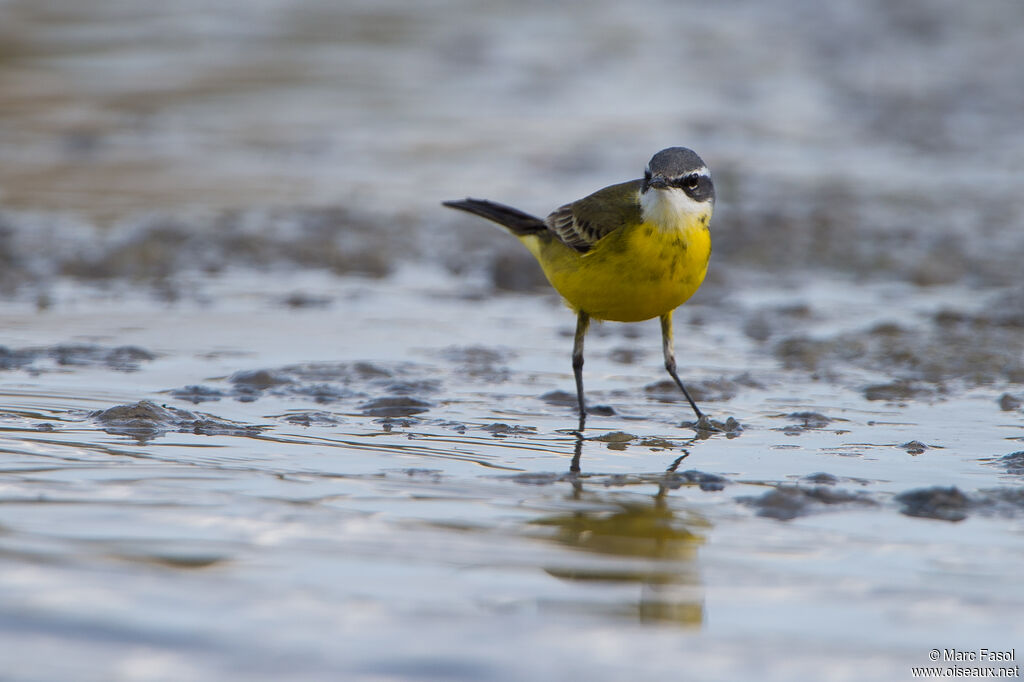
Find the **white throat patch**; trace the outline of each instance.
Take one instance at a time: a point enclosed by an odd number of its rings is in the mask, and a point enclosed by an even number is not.
[[[695,216],[710,213],[711,207],[709,202],[698,202],[689,197],[682,189],[670,187],[665,189],[650,189],[645,193],[641,193],[640,200],[643,221],[653,223],[664,231],[683,230],[690,224],[690,220]]]

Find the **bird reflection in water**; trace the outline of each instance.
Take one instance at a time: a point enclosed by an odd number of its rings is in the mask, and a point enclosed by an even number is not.
[[[622,604],[619,590],[607,590],[579,603],[580,608],[605,610],[644,622],[666,622],[697,628],[703,623],[704,606],[697,561],[697,551],[711,526],[704,517],[671,504],[666,492],[671,489],[673,473],[688,453],[675,460],[663,476],[656,493],[650,496],[621,492],[591,491],[586,488],[587,475],[580,474],[579,463],[583,439],[577,432],[574,458],[570,467],[571,497],[575,510],[546,516],[532,521],[534,525],[552,529],[548,539],[559,544],[594,555],[582,561],[571,559],[563,565],[545,567],[547,573],[560,579],[592,585],[638,586],[639,597]],[[604,599],[618,599],[610,604]]]

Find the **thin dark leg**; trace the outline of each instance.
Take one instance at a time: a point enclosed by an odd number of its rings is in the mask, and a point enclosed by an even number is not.
[[[685,458],[687,458],[691,453],[687,450],[683,450],[684,454],[680,456],[675,460],[671,464],[666,471],[667,474],[674,473]]]
[[[665,366],[667,371],[682,391],[697,417],[699,423],[704,423],[708,420],[691,397],[678,376],[676,369],[676,364],[673,347],[673,338],[672,311],[660,316]]]
[[[590,316],[585,312],[579,310],[574,340],[572,362],[577,392],[579,415],[579,432],[583,431],[585,424],[586,412],[582,376],[582,370],[584,361],[583,354],[584,337],[589,326]]]
[[[575,474],[580,473],[580,465],[583,441],[582,426],[581,429],[575,433],[574,455],[571,461],[570,468],[570,473]]]

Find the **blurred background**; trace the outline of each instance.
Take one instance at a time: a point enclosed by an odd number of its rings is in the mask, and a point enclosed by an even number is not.
[[[1012,647],[1021,644],[1024,403],[1024,4],[1018,0],[615,2],[608,0],[0,0],[0,678],[30,681],[681,679],[905,679],[933,647]],[[698,440],[674,384],[665,384],[657,323],[595,325],[587,339],[587,393],[597,411],[577,439],[569,355],[574,323],[517,241],[481,220],[443,208],[440,201],[474,195],[542,214],[609,184],[639,177],[653,152],[674,144],[694,148],[710,166],[718,189],[709,280],[675,318],[681,375],[712,417],[736,417],[744,429]]]
[[[802,1],[693,3],[653,0],[638,6],[607,1],[507,2],[364,0],[183,0],[171,4],[128,0],[2,0],[0,18],[0,285],[44,287],[51,277],[170,279],[183,270],[280,263],[383,276],[406,259],[495,273],[500,287],[536,286],[536,271],[500,233],[441,209],[440,200],[468,195],[492,198],[541,214],[607,184],[638,176],[654,150],[673,145],[691,146],[709,162],[719,189],[713,278],[734,265],[785,274],[807,270],[935,283],[1007,284],[1021,259],[1024,82],[1023,5],[1013,0],[968,4],[946,0],[840,3]]]

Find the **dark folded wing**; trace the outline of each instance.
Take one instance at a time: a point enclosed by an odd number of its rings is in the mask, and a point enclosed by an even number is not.
[[[639,197],[642,181],[635,180],[607,187],[577,201],[563,206],[551,213],[544,221],[548,228],[558,239],[571,248],[581,253],[586,253],[601,239],[609,234],[630,224],[637,224],[642,221]]]

